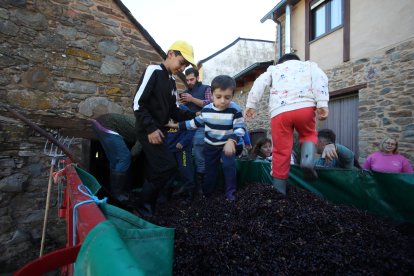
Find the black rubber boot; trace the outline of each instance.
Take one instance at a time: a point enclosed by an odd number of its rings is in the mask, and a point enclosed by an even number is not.
[[[129,199],[128,194],[126,190],[127,186],[128,177],[126,172],[119,172],[111,171],[110,176],[110,192],[113,197],[122,204],[126,204],[127,203]]]
[[[311,142],[307,141],[302,144],[301,149],[301,157],[300,166],[303,172],[303,176],[305,180],[309,181],[313,181],[317,179],[318,177],[317,173],[314,168],[314,157],[316,150],[315,145]]]
[[[135,209],[136,212],[138,212],[138,215],[145,217],[153,217],[155,214],[155,210],[157,199],[159,192],[159,191],[154,184],[148,181],[145,181],[143,185],[143,186],[139,200]]]
[[[204,184],[204,178],[205,174],[203,173],[196,173],[195,182],[195,186],[194,191],[192,197],[201,197],[203,195],[203,191],[202,188]]]
[[[163,187],[159,194],[157,201],[160,204],[164,204],[171,200],[174,190],[174,188],[173,183],[170,183]]]

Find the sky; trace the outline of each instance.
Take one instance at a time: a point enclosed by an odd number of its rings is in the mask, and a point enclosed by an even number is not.
[[[230,44],[239,37],[253,39],[261,39],[274,41],[276,37],[276,24],[271,20],[266,20],[263,24],[259,21],[271,10],[276,6],[278,0],[206,0],[202,1],[196,0],[121,0],[124,4],[131,12],[138,22],[143,26],[162,49],[166,52],[171,44],[178,40],[184,40],[193,46],[195,58],[196,62],[206,58]]]

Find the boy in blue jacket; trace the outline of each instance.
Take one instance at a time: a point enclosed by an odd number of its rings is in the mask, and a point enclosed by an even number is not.
[[[178,166],[178,176],[181,181],[181,188],[178,193],[183,197],[183,204],[189,203],[193,199],[193,195],[195,187],[194,178],[194,169],[192,157],[192,140],[195,134],[195,130],[179,130],[175,128],[169,128],[166,138],[166,143],[171,153],[173,154]],[[178,107],[185,111],[190,109],[186,106],[182,104]],[[173,188],[171,184],[170,187],[166,187],[172,192]]]

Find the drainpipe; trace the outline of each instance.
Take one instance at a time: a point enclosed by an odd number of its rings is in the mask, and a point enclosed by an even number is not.
[[[281,23],[278,19],[274,18],[274,21],[277,25],[277,42],[276,40],[277,46],[276,53],[276,57],[275,61],[277,62],[280,58],[282,55],[282,49],[281,45],[282,41],[282,28]]]
[[[285,53],[291,53],[291,5],[287,3],[285,13],[286,14],[285,29]]]

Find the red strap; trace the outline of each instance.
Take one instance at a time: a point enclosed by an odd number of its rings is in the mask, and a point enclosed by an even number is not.
[[[13,274],[16,276],[24,276],[29,275],[34,276],[39,275],[43,275],[46,273],[71,264],[75,262],[77,256],[81,246],[81,243],[73,247],[60,249],[52,252],[41,257],[27,264],[16,272]]]

